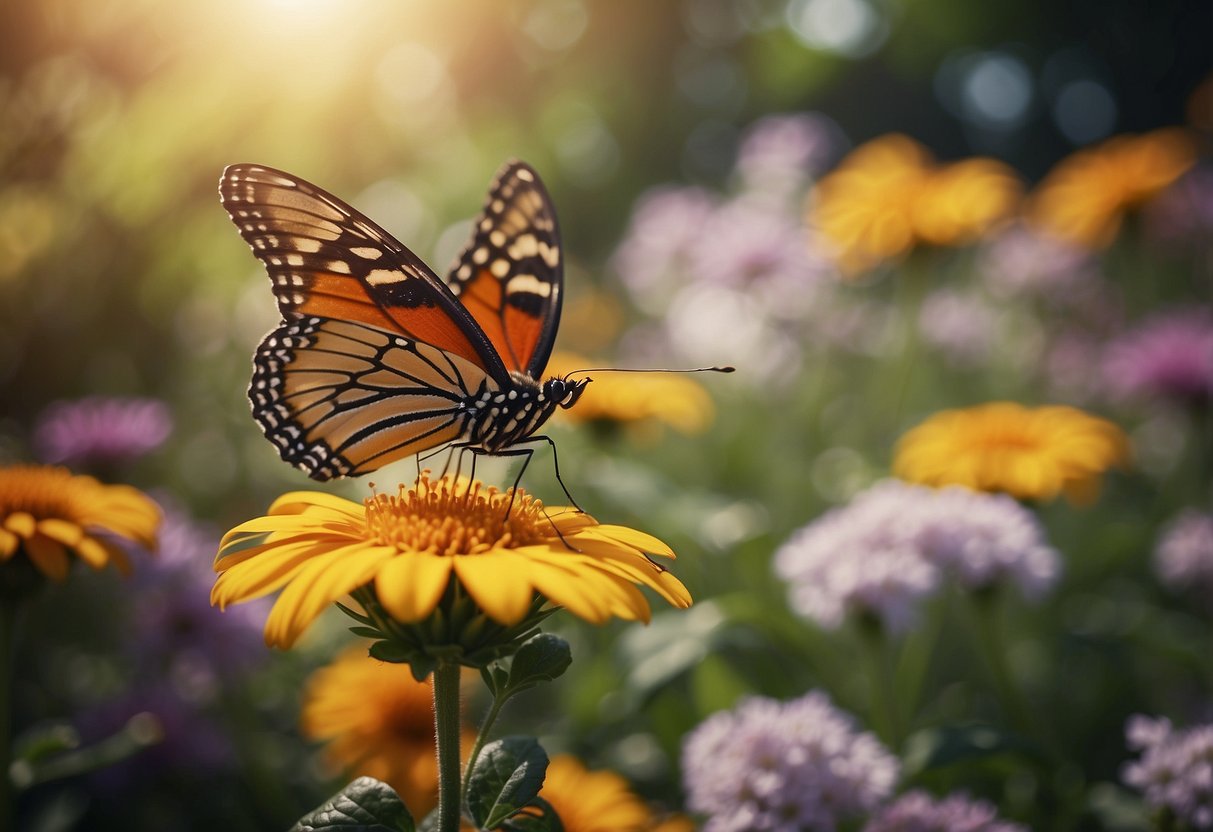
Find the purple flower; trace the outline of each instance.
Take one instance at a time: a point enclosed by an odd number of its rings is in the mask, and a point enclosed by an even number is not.
[[[1159,242],[1166,243],[1189,241],[1206,241],[1213,230],[1213,166],[1205,165],[1193,168],[1149,203],[1143,210],[1144,226],[1148,234]]]
[[[980,273],[985,283],[994,294],[1003,297],[1030,295],[1065,301],[1076,293],[1084,292],[1097,276],[1094,261],[1088,252],[1047,235],[1038,234],[1021,224],[1009,228],[983,248],[979,265]]]
[[[33,439],[38,456],[46,462],[79,465],[91,462],[109,463],[135,459],[157,448],[168,436],[173,426],[168,408],[163,402],[154,399],[93,396],[71,401],[56,402],[45,409],[38,419]]]
[[[962,794],[954,794],[938,800],[921,791],[911,791],[881,809],[863,828],[863,832],[1027,832],[1027,828],[1019,824],[998,820],[996,807],[985,801],[972,799]]]
[[[925,341],[943,354],[952,363],[959,366],[979,366],[989,357],[998,328],[997,312],[989,303],[976,295],[946,288],[933,291],[924,300],[919,312],[918,327]]]
[[[1167,398],[1184,402],[1201,402],[1213,399],[1213,310],[1206,306],[1177,309],[1156,314],[1131,331],[1116,339],[1107,346],[1103,362],[1103,377],[1106,388],[1114,396],[1129,398]]]
[[[701,239],[704,225],[717,206],[717,198],[701,188],[665,186],[651,190],[642,195],[634,207],[628,228],[612,257],[611,265],[633,298],[640,307],[656,312],[662,310],[672,293],[693,279],[689,266],[695,247]]]
[[[138,664],[152,676],[186,667],[193,677],[206,677],[213,682],[244,672],[266,656],[262,628],[268,602],[232,607],[222,611],[210,605],[210,591],[215,579],[212,564],[221,537],[217,530],[198,524],[170,499],[160,497],[163,515],[159,546],[153,555],[145,557],[135,575],[136,584],[130,598],[131,619],[129,645]]]
[[[1174,589],[1197,588],[1213,596],[1213,514],[1189,509],[1174,520],[1164,529],[1154,553],[1155,570],[1164,584]]]
[[[709,816],[703,832],[763,832],[767,830],[834,830],[838,824],[870,811],[888,797],[899,775],[899,763],[872,734],[859,731],[852,717],[834,706],[823,692],[813,691],[799,699],[784,703],[764,697],[745,698],[734,709],[713,715],[693,730],[684,741],[682,757],[683,774],[689,809]]]
[[[892,480],[876,484],[845,507],[834,509],[794,534],[775,554],[775,569],[790,585],[790,603],[795,610],[828,629],[838,628],[847,614],[874,615],[889,632],[904,632],[914,624],[920,603],[935,592],[945,575],[969,590],[980,590],[1004,582],[1013,583],[1028,600],[1037,599],[1056,583],[1060,570],[1060,557],[1046,544],[1041,527],[1033,515],[1010,497],[973,492],[956,487],[938,490]]]
[[[834,121],[823,115],[814,113],[774,114],[761,118],[749,127],[742,136],[735,167],[746,185],[757,190],[795,191],[824,170],[841,149],[843,142],[841,130]]]
[[[1213,828],[1213,723],[1176,731],[1168,719],[1134,715],[1126,724],[1126,741],[1130,749],[1140,752],[1140,758],[1128,763],[1122,769],[1122,782],[1141,791],[1150,806],[1171,811],[1181,821],[1201,829]]]

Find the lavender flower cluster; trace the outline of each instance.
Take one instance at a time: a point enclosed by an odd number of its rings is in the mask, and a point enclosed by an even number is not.
[[[172,429],[172,420],[167,405],[157,399],[92,396],[76,400],[58,402],[49,406],[39,417],[33,439],[38,456],[48,463],[61,463],[76,466],[91,463],[108,463],[132,460],[154,450],[167,439]]]
[[[996,807],[985,801],[975,800],[961,794],[954,794],[938,800],[921,791],[911,791],[881,809],[863,828],[863,832],[1027,832],[1026,827],[999,819]]]
[[[1168,810],[1180,820],[1198,829],[1213,828],[1213,724],[1198,725],[1184,730],[1175,730],[1168,719],[1134,715],[1128,722],[1126,728],[1127,746],[1140,753],[1139,759],[1126,764],[1122,771],[1122,780],[1128,785],[1142,792],[1147,803],[1157,809]]]
[[[792,832],[799,829],[832,830],[845,821],[864,816],[888,798],[899,775],[899,763],[873,735],[857,730],[853,718],[836,708],[823,692],[813,691],[799,699],[784,703],[764,697],[747,698],[731,711],[717,713],[702,723],[683,741],[683,776],[690,809],[708,816],[703,832]]]
[[[1004,583],[1014,584],[1024,597],[1034,601],[1048,592],[1060,576],[1060,556],[1046,541],[1036,516],[1007,496],[978,493],[955,487],[938,490],[891,480],[876,484],[843,508],[834,509],[794,534],[775,554],[775,571],[790,584],[790,598],[793,609],[829,629],[838,628],[848,614],[872,614],[890,632],[903,632],[913,625],[919,604],[937,590],[946,576],[972,591]]]
[[[1154,553],[1155,570],[1164,584],[1174,589],[1200,589],[1213,601],[1213,513],[1189,509],[1181,514],[1165,528]]]

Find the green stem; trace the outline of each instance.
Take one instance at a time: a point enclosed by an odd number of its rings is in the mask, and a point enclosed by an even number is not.
[[[0,832],[10,832],[14,828],[15,816],[14,791],[10,771],[12,760],[12,693],[15,634],[19,609],[18,602],[12,598],[5,598],[0,601]]]
[[[464,780],[464,788],[466,789],[467,779],[469,778],[494,724],[506,700],[504,697],[495,697],[488,713],[479,731],[465,767]]]
[[[889,643],[883,627],[877,622],[862,622],[861,627],[863,640],[869,660],[870,670],[868,674],[871,684],[871,718],[877,734],[894,750],[898,749],[902,741],[902,732],[895,694],[894,675]]]
[[[435,669],[433,682],[435,729],[439,783],[439,798],[437,832],[458,832],[460,824],[461,788],[460,773],[460,666],[457,662],[440,661]]]
[[[1007,660],[1007,649],[999,619],[999,605],[994,594],[979,594],[972,596],[971,603],[980,652],[984,654],[996,693],[1008,718],[1017,731],[1026,736],[1040,739],[1034,730],[1029,708],[1020,688],[1016,683]]]

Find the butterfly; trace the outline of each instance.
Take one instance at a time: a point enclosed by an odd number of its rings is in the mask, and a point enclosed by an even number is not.
[[[515,446],[552,439],[534,434],[558,407],[572,407],[590,379],[550,378],[540,383],[555,340],[562,304],[563,262],[559,230],[553,203],[534,168],[513,160],[499,170],[466,244],[444,282],[414,253],[360,212],[326,191],[290,174],[261,165],[237,164],[224,169],[219,188],[222,203],[237,229],[267,270],[283,321],[258,346],[248,393],[255,419],[283,458],[317,480],[363,475],[399,459],[446,445],[498,456],[525,455],[524,468],[534,450]]]

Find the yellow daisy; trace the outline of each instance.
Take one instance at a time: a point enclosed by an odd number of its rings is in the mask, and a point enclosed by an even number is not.
[[[401,485],[397,495],[374,495],[360,504],[319,492],[293,492],[280,497],[266,515],[241,524],[224,536],[215,568],[220,575],[212,591],[212,602],[220,607],[283,590],[266,621],[266,641],[272,646],[289,647],[323,609],[352,591],[366,586],[389,616],[406,624],[428,619],[454,583],[493,621],[506,626],[520,623],[533,611],[536,595],[596,624],[613,617],[648,621],[652,611],[636,584],[648,585],[675,607],[688,608],[692,599],[683,584],[648,556],[675,557],[670,547],[653,536],[622,526],[600,524],[591,517],[568,507],[548,508],[521,489],[516,493],[448,477],[432,481],[425,472],[411,489]]]
[[[326,758],[333,766],[352,776],[369,776],[388,783],[399,794],[414,815],[421,818],[437,804],[438,775],[435,752],[432,678],[417,683],[403,668],[369,658],[365,647],[350,647],[333,662],[312,674],[306,685],[301,716],[302,733],[310,739],[327,742]],[[466,727],[460,738],[464,756],[470,752],[476,734]]]
[[[1124,464],[1128,458],[1128,441],[1123,431],[1113,423],[1068,406],[1025,407],[1012,402],[996,402],[970,408],[939,412],[906,433],[898,443],[893,466],[895,474],[905,480],[937,487],[955,483],[979,491],[1003,492],[1026,499],[1050,499],[1063,492],[1074,502],[1087,502],[1097,495],[1101,475],[1111,466]]]
[[[868,142],[850,153],[832,173],[822,178],[811,195],[808,220],[834,249],[841,269],[854,274],[888,260],[903,256],[920,243],[949,246],[969,244],[1015,212],[1023,187],[1009,167],[990,159],[976,158],[945,165],[937,164],[923,145],[901,134],[891,134]]]
[[[684,375],[655,373],[637,374],[604,373],[594,376],[594,382],[586,387],[575,407],[560,412],[563,417],[578,422],[602,421],[628,423],[650,420],[660,421],[683,433],[690,434],[701,432],[709,426],[715,414],[712,399],[701,385]],[[552,375],[562,376],[573,371],[595,365],[583,357],[569,353],[556,353],[550,359],[547,372]]]
[[[112,564],[124,573],[129,572],[130,564],[126,554],[111,536],[123,538],[150,547],[154,546],[161,513],[154,502],[135,488],[124,485],[105,485],[91,477],[72,474],[65,468],[30,465],[0,467],[0,562],[10,562],[17,553],[23,552],[40,573],[53,580],[62,581],[68,575],[71,553],[96,570]]]
[[[1075,153],[1058,163],[1035,190],[1026,212],[1028,221],[1044,232],[1071,243],[1092,248],[1105,247],[1113,241],[1127,210],[1147,201],[1176,180],[1195,163],[1195,145],[1190,135],[1181,128],[1168,128],[1141,135],[1122,135]]]
[[[559,816],[566,832],[646,832],[654,827],[652,814],[643,801],[633,793],[625,779],[616,773],[604,770],[590,772],[575,756],[559,755],[551,759],[540,795],[545,800],[551,804]]]

